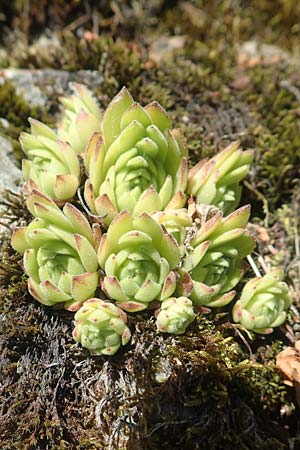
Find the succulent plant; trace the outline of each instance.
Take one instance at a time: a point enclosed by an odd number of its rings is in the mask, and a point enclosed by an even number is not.
[[[73,149],[78,154],[83,153],[92,134],[100,130],[102,114],[97,102],[88,88],[84,85],[76,83],[70,83],[73,94],[69,96],[60,98],[60,100],[64,107],[63,112],[63,117],[61,123],[58,128],[58,136],[63,140],[69,143]]]
[[[121,345],[126,345],[129,341],[131,337],[131,333],[126,324],[127,320],[126,313],[112,303],[108,303],[96,298],[91,298],[85,302],[83,306],[79,309],[75,315],[75,328],[73,331],[73,336],[76,341],[81,343],[82,346],[88,349],[95,355],[112,355],[117,352]]]
[[[287,310],[291,304],[291,298],[287,284],[283,281],[283,274],[280,269],[276,269],[264,276],[255,278],[246,283],[242,291],[240,299],[236,302],[233,308],[233,318],[235,322],[241,323],[244,327],[257,333],[267,334],[272,332],[274,327],[281,325],[286,320]]]
[[[248,267],[243,259],[253,251],[256,242],[246,229],[251,207],[245,206],[234,211],[241,197],[241,181],[247,174],[254,155],[250,150],[242,151],[237,141],[212,158],[201,161],[189,171],[187,163],[188,154],[181,130],[173,129],[168,115],[156,101],[144,107],[135,102],[126,88],[122,89],[103,114],[91,92],[85,86],[73,83],[73,95],[61,99],[64,109],[62,121],[56,133],[38,121],[31,119],[31,133],[22,133],[20,140],[28,159],[23,161],[23,172],[28,192],[27,207],[35,218],[28,226],[15,229],[12,239],[12,246],[23,255],[24,268],[28,276],[28,289],[34,298],[47,306],[60,305],[71,311],[76,311],[73,338],[94,354],[112,355],[130,340],[131,334],[126,324],[127,317],[124,311],[135,312],[151,308],[156,309],[157,329],[162,332],[183,334],[201,307],[223,307],[235,297],[235,287]],[[233,309],[233,320],[258,333],[267,333],[284,321],[291,301],[287,286],[282,280],[282,273],[278,270],[247,283]],[[80,184],[80,162],[83,156],[87,178],[84,187],[84,198],[90,210],[89,219],[96,223],[91,227],[84,215],[70,203]],[[105,301],[94,297],[99,284],[109,299]],[[108,231],[102,235],[99,224]]]
[[[27,199],[27,207],[36,218],[26,227],[16,229],[13,234],[12,245],[14,249],[24,254],[23,262],[26,273],[29,277],[28,284],[29,291],[34,298],[43,304],[51,306],[60,303],[67,309],[74,311],[78,309],[84,301],[92,297],[96,290],[98,283],[98,264],[94,237],[89,224],[81,212],[68,202],[61,211],[52,200],[34,189]]]
[[[175,239],[170,235],[152,218],[146,212],[135,218],[126,210],[118,214],[109,227],[107,233],[103,235],[99,246],[98,255],[100,266],[106,274],[102,283],[102,288],[112,300],[116,301],[118,306],[130,312],[143,310],[154,300],[164,300],[174,293],[176,285],[176,276],[173,270],[178,264],[180,260],[180,251]]]
[[[250,212],[250,207],[246,206],[237,210],[225,218],[223,218],[223,214],[219,211],[207,220],[203,216],[203,220],[198,229],[196,226],[190,230],[187,246],[187,254],[184,258],[181,270],[181,279],[179,284],[178,291],[181,295],[185,295],[191,298],[195,305],[204,305],[210,307],[218,307],[226,305],[232,300],[235,295],[235,291],[233,289],[241,278],[246,268],[243,258],[251,252],[255,246],[255,242],[252,236],[245,230],[248,220]]]
[[[239,142],[234,142],[222,151],[210,159],[203,159],[189,171],[188,193],[196,197],[198,203],[202,204],[213,205],[217,207],[226,215],[234,211],[239,203],[242,189],[239,183],[247,174],[254,155],[252,150],[242,151],[239,147]]]
[[[86,150],[85,163],[89,178],[85,185],[85,199],[92,212],[102,217],[105,224],[108,226],[117,213],[125,209],[136,216],[143,212],[150,212],[166,209],[177,209],[183,207],[186,201],[185,192],[187,184],[188,171],[187,164],[187,152],[181,131],[177,129],[171,130],[171,123],[167,114],[161,106],[156,102],[151,103],[144,108],[134,101],[127,89],[123,88],[117,96],[112,100],[104,114],[102,125],[102,134],[96,134],[90,141]]]
[[[181,255],[183,256],[185,252],[185,248],[184,243],[186,236],[188,228],[192,226],[192,217],[188,213],[188,211],[184,208],[176,210],[170,209],[171,210],[160,211],[153,213],[152,216],[157,222],[165,227],[168,233],[172,235],[176,240],[179,246],[181,251]]]
[[[188,326],[192,323],[196,316],[193,309],[193,305],[192,301],[185,297],[182,296],[177,298],[176,297],[172,297],[163,301],[160,309],[158,314],[156,318],[157,322],[157,329],[162,332],[165,332],[175,334],[183,334]]]
[[[31,133],[22,133],[20,137],[21,146],[24,152],[29,159],[24,159],[22,165],[23,175],[29,190],[34,189],[38,189],[59,203],[63,203],[68,200],[72,199],[79,185],[80,169],[78,158],[73,149],[65,142],[59,141],[55,133],[48,127],[42,123],[34,119],[29,119],[31,126]]]

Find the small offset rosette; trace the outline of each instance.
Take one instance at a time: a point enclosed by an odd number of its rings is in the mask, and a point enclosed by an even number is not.
[[[242,151],[239,147],[239,142],[234,142],[222,151],[210,159],[203,159],[189,171],[188,193],[196,197],[197,203],[210,205],[214,205],[226,215],[232,212],[239,205],[242,189],[239,183],[247,175],[254,156],[252,150]]]
[[[89,349],[94,355],[114,355],[119,349],[121,345],[126,345],[129,341],[131,337],[131,333],[126,324],[127,320],[127,316],[125,312],[113,304],[105,302],[97,298],[91,298],[85,302],[83,306],[79,309],[75,315],[75,328],[73,331],[73,338],[85,348]]]
[[[63,106],[63,117],[61,123],[58,128],[58,136],[63,140],[69,143],[76,153],[79,154],[83,153],[90,138],[93,133],[100,131],[100,129],[102,114],[97,102],[90,90],[84,85],[76,83],[70,83],[73,94],[69,96],[59,98]]]
[[[119,94],[112,100],[104,114],[102,125],[102,133],[94,135],[88,144],[85,156],[85,164],[89,178],[85,185],[85,199],[91,211],[102,217],[106,227],[110,224],[112,220],[120,211],[125,210],[131,212],[136,216],[144,212],[151,212],[166,209],[175,209],[184,207],[186,199],[185,193],[188,179],[187,152],[181,130],[175,129],[171,130],[171,123],[167,114],[161,106],[156,102],[151,103],[144,108],[133,100],[127,89],[123,88]]]
[[[108,229],[107,234],[103,235],[99,246],[98,255],[100,267],[106,272],[101,286],[111,300],[116,301],[118,306],[127,311],[132,312],[146,309],[152,301],[157,300],[162,301],[174,293],[176,285],[176,276],[174,271],[180,260],[180,250],[174,238],[170,235],[151,217],[146,212],[135,218],[130,213],[123,211],[117,215]]]
[[[223,218],[223,214],[219,211],[207,220],[203,216],[203,224],[191,234],[191,240],[186,244],[187,248],[187,255],[184,257],[182,266],[180,270],[181,277],[178,285],[178,294],[190,297],[196,306],[219,307],[225,306],[232,300],[235,295],[235,291],[233,289],[242,277],[247,267],[243,259],[246,256],[251,253],[255,245],[255,241],[245,228],[248,222],[250,211],[250,207],[246,206],[237,210],[225,218]]]
[[[26,227],[16,229],[13,234],[12,241],[13,248],[24,255],[23,260],[25,271],[29,277],[28,284],[29,291],[34,298],[43,304],[51,306],[62,303],[67,310],[76,311],[86,299],[93,297],[98,285],[98,263],[94,237],[100,232],[96,225],[93,233],[88,222],[81,212],[68,202],[61,211],[51,199],[36,191],[32,191],[27,200],[28,209],[36,218]]]
[[[287,284],[283,280],[283,274],[281,270],[277,269],[262,277],[255,278],[246,283],[242,291],[240,299],[236,303],[233,308],[233,318],[235,322],[239,322],[246,328],[257,333],[267,334],[272,332],[274,327],[281,325],[286,319],[287,311],[292,301]]]
[[[23,150],[28,158],[22,161],[22,167],[23,175],[27,185],[27,190],[37,189],[50,197],[60,205],[73,198],[79,185],[80,177],[80,167],[78,158],[72,147],[65,142],[59,140],[54,132],[48,127],[42,123],[34,119],[29,119],[31,126],[31,133],[22,133],[20,137],[20,142]]]
[[[193,322],[196,316],[193,309],[193,305],[192,301],[185,297],[182,296],[177,298],[176,297],[172,297],[162,302],[160,310],[156,316],[157,326],[158,331],[163,332],[174,334],[183,334],[188,326]]]

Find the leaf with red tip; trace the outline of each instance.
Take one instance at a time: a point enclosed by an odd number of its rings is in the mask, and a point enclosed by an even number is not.
[[[11,240],[11,244],[14,249],[15,250],[20,253],[23,254],[27,248],[28,249],[30,247],[29,243],[27,241],[26,234],[27,228],[25,227],[20,227],[13,230],[13,234]]]
[[[217,298],[210,301],[209,300],[208,306],[211,307],[223,307],[230,303],[235,296],[236,295],[236,291],[231,291]]]
[[[105,277],[103,281],[103,286],[108,296],[112,299],[117,301],[118,302],[127,302],[128,300],[127,296],[124,293],[118,280],[115,276],[108,276],[110,277]]]
[[[159,249],[161,256],[165,258],[168,262],[171,269],[175,268],[179,263],[181,258],[180,254],[180,250],[178,245],[176,241],[173,237],[174,236],[167,234],[169,233],[164,233],[161,242]]]
[[[39,286],[43,301],[45,301],[49,304],[61,303],[67,301],[71,299],[71,296],[58,289],[51,281],[47,280],[42,282],[41,282]]]
[[[153,101],[144,108],[150,117],[153,124],[155,124],[161,131],[165,131],[166,129],[170,129],[172,128],[172,124],[170,119],[167,113],[164,109],[157,101]]]
[[[106,194],[104,194],[96,198],[95,203],[95,208],[96,212],[100,217],[103,222],[107,227],[112,223],[113,219],[117,216],[118,212],[117,210]]]
[[[87,204],[90,210],[93,214],[96,214],[97,212],[95,206],[95,198],[93,188],[93,186],[90,180],[88,178],[85,183],[84,190],[84,197]]]
[[[78,302],[82,302],[90,298],[94,295],[97,288],[98,282],[98,272],[87,272],[82,274],[73,276],[72,281],[71,290],[71,294],[74,300]]]
[[[91,244],[93,244],[93,237],[89,222],[88,221],[84,215],[73,205],[69,203],[68,203],[64,206],[63,211],[66,217],[69,219],[73,226],[75,232],[84,236],[88,239]]]
[[[177,282],[176,276],[174,272],[170,272],[165,281],[162,288],[161,293],[159,300],[162,301],[166,299],[171,296],[174,292],[176,287],[176,280]]]
[[[125,302],[116,302],[117,306],[128,312],[135,313],[133,312],[138,312],[144,310],[148,307],[148,304],[146,302],[145,304],[143,303],[132,301],[129,301]]]
[[[108,106],[105,112],[103,117],[102,128],[103,133],[106,147],[110,146],[119,134],[121,130],[121,126],[120,125],[122,116],[127,109],[134,103],[134,101],[128,90],[124,86],[121,91],[115,96]]]
[[[71,174],[68,174],[64,175],[58,175],[56,176],[56,180],[53,189],[54,189],[55,199],[59,200],[60,201],[64,201],[71,200],[74,196],[79,185],[79,181],[77,177]]]
[[[94,248],[87,239],[83,236],[75,233],[74,235],[74,239],[80,260],[83,266],[87,272],[95,272],[98,268],[98,261],[96,252]]]

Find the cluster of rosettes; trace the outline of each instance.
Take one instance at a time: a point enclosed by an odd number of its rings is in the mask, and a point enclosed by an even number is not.
[[[182,335],[201,308],[221,307],[230,303],[236,294],[234,289],[246,270],[245,257],[250,254],[256,243],[246,229],[250,213],[250,206],[237,209],[241,193],[240,182],[248,172],[253,156],[252,151],[241,151],[238,143],[234,143],[211,159],[202,161],[189,170],[187,149],[181,130],[173,129],[168,115],[157,102],[152,102],[144,108],[133,100],[125,87],[113,100],[103,114],[97,102],[85,86],[74,84],[72,96],[61,99],[64,108],[63,117],[56,133],[40,122],[31,120],[31,133],[22,133],[21,144],[28,159],[23,161],[23,172],[28,192],[27,207],[35,219],[26,227],[14,230],[12,246],[24,255],[24,269],[28,276],[28,290],[35,299],[48,306],[63,305],[67,310],[75,312],[74,338],[93,353],[111,355],[130,340],[131,334],[127,324],[127,314],[154,308],[158,331]],[[245,287],[241,298],[233,308],[234,320],[257,332],[265,332],[284,321],[290,298],[285,283],[277,280],[279,274],[274,274],[250,283]],[[77,190],[83,187],[84,200],[75,207],[72,203]]]

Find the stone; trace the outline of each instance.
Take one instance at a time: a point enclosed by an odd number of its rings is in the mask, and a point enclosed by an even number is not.
[[[19,191],[19,186],[22,179],[22,173],[20,169],[16,166],[13,151],[12,146],[8,140],[0,136],[0,155],[1,159],[0,170],[0,194],[5,189],[9,189],[15,192]]]

